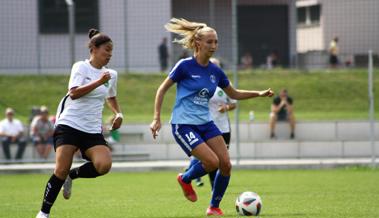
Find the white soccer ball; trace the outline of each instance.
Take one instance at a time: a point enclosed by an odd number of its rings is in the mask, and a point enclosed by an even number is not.
[[[262,206],[262,201],[259,195],[253,192],[244,192],[237,197],[235,205],[236,205],[236,210],[239,215],[246,216],[257,216],[260,214]]]

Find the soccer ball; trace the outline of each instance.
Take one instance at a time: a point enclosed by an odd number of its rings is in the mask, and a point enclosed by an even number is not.
[[[244,192],[237,197],[235,205],[236,205],[236,210],[239,215],[246,216],[258,216],[261,210],[262,206],[262,201],[259,195],[253,192]]]

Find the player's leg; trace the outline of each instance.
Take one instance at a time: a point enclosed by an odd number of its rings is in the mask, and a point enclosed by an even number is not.
[[[102,175],[108,173],[111,168],[112,164],[111,152],[108,146],[104,145],[98,145],[91,147],[85,151],[85,156],[90,160],[91,160],[76,168],[71,169],[68,176],[65,181],[63,187],[63,195],[65,199],[69,199],[71,195],[72,189],[72,180],[79,178],[95,178]]]
[[[226,145],[227,145],[227,149],[229,150],[229,146],[230,142],[231,134],[230,132],[226,132],[222,134],[222,136],[224,140]],[[213,191],[215,177],[216,177],[217,170],[213,171],[208,174],[209,176],[209,178],[212,189]]]
[[[269,127],[270,125],[270,138],[275,138],[275,128],[278,117],[276,113],[272,112],[270,114]]]
[[[198,163],[199,161],[198,159],[193,156],[191,156],[190,160],[190,164],[186,171],[194,165]],[[204,185],[204,183],[202,181],[201,177],[199,177],[195,179],[196,181],[196,186],[198,186],[199,187]]]
[[[74,153],[78,149],[72,145],[60,145],[56,150],[56,164],[55,169],[53,174],[50,178],[46,186],[42,205],[41,210],[44,214],[49,214],[52,206],[57,197],[62,186],[69,172],[72,162]]]
[[[196,157],[199,161],[191,166],[182,176],[183,181],[187,183],[190,183],[193,179],[204,176],[206,174],[216,169],[219,163],[217,162],[219,161],[217,157],[213,151],[211,150],[207,144],[203,142],[195,147],[192,151],[192,155]]]
[[[209,146],[217,156],[219,160],[219,170],[217,171],[214,183],[214,187],[210,204],[210,209],[219,208],[219,205],[228,186],[230,180],[231,172],[232,165],[231,164],[229,154],[224,140],[221,135],[214,137],[207,140],[207,143]],[[214,213],[222,213],[220,209],[220,211],[214,211]]]

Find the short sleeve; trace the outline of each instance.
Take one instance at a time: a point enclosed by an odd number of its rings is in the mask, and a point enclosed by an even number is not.
[[[225,73],[220,69],[219,72],[220,77],[219,80],[218,86],[223,89],[227,87],[227,85],[228,87],[230,83]]]
[[[281,101],[279,97],[275,97],[273,100],[273,104],[278,105],[279,105]]]
[[[118,75],[116,71],[112,71],[111,75],[111,79],[109,84],[110,86],[108,90],[107,97],[108,98],[115,97],[117,94],[117,87]]]
[[[169,78],[175,82],[178,82],[184,78],[185,73],[183,64],[183,60],[180,60],[174,67],[169,74]]]
[[[69,84],[68,90],[69,88],[69,90],[75,87],[77,87],[83,85],[84,83],[85,78],[84,73],[81,69],[81,64],[82,66],[83,62],[78,62],[74,64],[72,68],[71,73]]]

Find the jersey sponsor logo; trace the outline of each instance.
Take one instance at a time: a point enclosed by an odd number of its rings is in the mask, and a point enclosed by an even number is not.
[[[199,96],[202,97],[204,97],[205,98],[209,96],[209,92],[208,89],[204,88],[199,92]]]
[[[198,95],[194,97],[193,103],[200,105],[206,105],[208,104],[209,94],[210,96],[209,91],[207,88],[203,88],[203,89],[199,91]]]
[[[212,73],[210,76],[210,80],[212,83],[216,83],[216,78]]]
[[[192,78],[201,78],[201,76],[199,75],[191,75]]]

